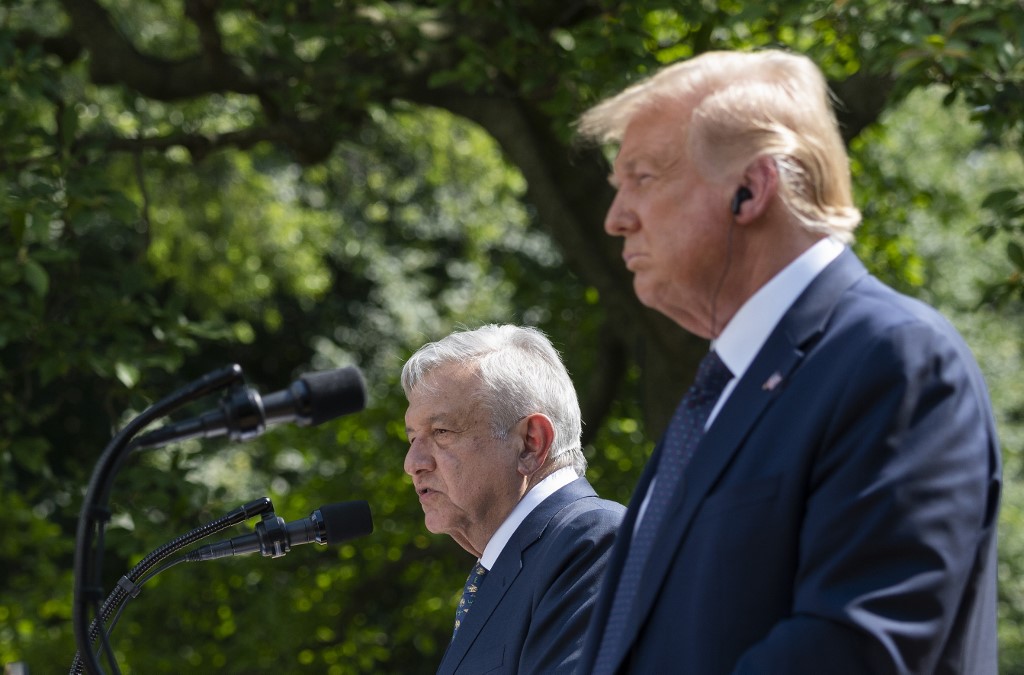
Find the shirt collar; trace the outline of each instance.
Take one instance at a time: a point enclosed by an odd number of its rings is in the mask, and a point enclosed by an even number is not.
[[[546,477],[525,494],[489,540],[479,561],[488,571],[492,568],[498,557],[518,527],[533,510],[548,497],[555,492],[579,477],[573,467],[563,467]]]
[[[779,272],[744,303],[712,344],[713,348],[733,374],[736,382],[742,377],[781,318],[817,275],[843,251],[844,245],[831,238],[825,238],[816,243]]]

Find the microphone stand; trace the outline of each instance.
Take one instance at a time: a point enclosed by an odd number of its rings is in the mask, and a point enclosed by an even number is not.
[[[88,636],[90,646],[103,632],[105,644],[109,654],[109,646],[105,642],[110,633],[105,630],[105,624],[116,609],[120,615],[120,609],[131,598],[137,597],[143,584],[158,573],[187,558],[182,557],[154,570],[152,574],[146,575],[155,565],[180,550],[204,538],[247,520],[252,517],[267,512],[274,512],[271,498],[263,497],[239,507],[221,518],[201,526],[160,547],[148,555],[120,579],[116,587],[107,598],[91,625]],[[83,668],[82,649],[75,656],[70,671],[70,675],[81,675]]]
[[[146,426],[188,402],[242,381],[243,375],[240,365],[233,365],[211,372],[154,404],[128,423],[109,443],[95,466],[85,494],[77,525],[73,575],[74,587],[72,619],[78,653],[90,675],[102,675],[102,670],[90,638],[88,615],[90,607],[100,619],[99,601],[103,594],[101,572],[105,526],[111,515],[108,506],[109,496],[112,483],[126,456],[135,447],[130,441]],[[102,645],[116,673],[117,665],[105,632],[101,630]]]

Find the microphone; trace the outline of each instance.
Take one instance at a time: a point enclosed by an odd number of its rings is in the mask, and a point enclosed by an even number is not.
[[[313,542],[323,545],[331,545],[372,533],[373,525],[369,507],[367,501],[359,500],[325,505],[314,511],[309,517],[287,523],[273,513],[264,514],[253,533],[203,546],[187,554],[184,559],[190,562],[210,560],[258,552],[263,556],[277,558],[285,555],[295,546]]]
[[[316,425],[340,416],[360,411],[366,404],[365,384],[360,370],[352,365],[341,369],[304,374],[286,389],[262,397],[254,388],[235,386],[222,400],[217,409],[203,414],[198,417],[167,425],[139,437],[135,442],[137,448],[152,448],[197,437],[208,438],[225,435],[234,441],[251,439],[265,432],[268,427],[285,422],[293,422],[301,426]]]

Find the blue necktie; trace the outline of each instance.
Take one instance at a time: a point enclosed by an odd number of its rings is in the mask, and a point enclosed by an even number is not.
[[[670,423],[663,442],[652,493],[646,510],[635,532],[620,576],[592,675],[608,675],[614,671],[613,655],[625,629],[655,537],[664,519],[667,507],[680,485],[685,470],[704,432],[704,428],[714,406],[732,374],[713,350],[700,363],[695,381],[683,398]]]
[[[452,640],[458,631],[474,600],[479,587],[488,571],[478,562],[469,575],[465,584],[462,596],[459,602],[456,615]]]

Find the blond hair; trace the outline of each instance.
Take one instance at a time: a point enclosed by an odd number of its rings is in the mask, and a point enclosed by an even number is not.
[[[752,52],[710,52],[668,66],[586,111],[577,123],[580,136],[603,143],[619,142],[628,124],[639,113],[653,110],[665,115],[679,115],[679,125],[687,127],[685,152],[711,181],[735,180],[757,156],[773,157],[780,176],[780,197],[788,209],[808,231],[826,234],[848,243],[861,219],[860,211],[853,205],[849,161],[832,104],[831,94],[821,70],[807,57],[776,50]]]

